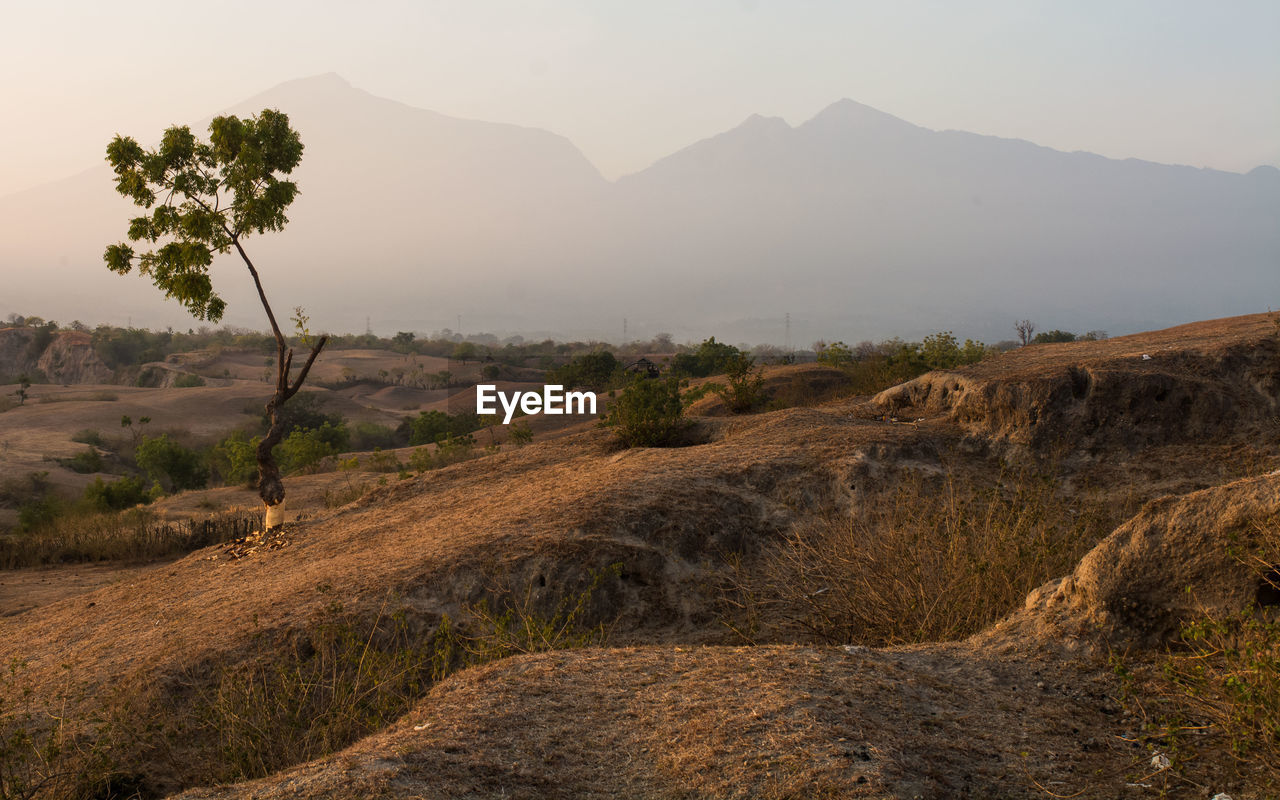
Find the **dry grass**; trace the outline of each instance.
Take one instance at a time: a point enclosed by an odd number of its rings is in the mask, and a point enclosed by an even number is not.
[[[377,796],[369,787],[393,796],[822,796],[1042,796],[1036,782],[1057,794],[1110,797],[1124,792],[1122,776],[1141,777],[1141,759],[1110,752],[1128,722],[1112,719],[1107,687],[1087,657],[1089,617],[1073,615],[1053,642],[1004,626],[995,641],[869,651],[794,647],[689,648],[724,634],[711,604],[726,552],[748,556],[825,510],[859,502],[908,471],[935,472],[941,455],[965,445],[974,461],[1016,448],[970,432],[949,411],[897,421],[865,403],[843,401],[741,417],[700,420],[707,443],[674,450],[615,450],[604,431],[594,430],[453,465],[379,488],[341,509],[317,510],[322,492],[342,476],[290,478],[290,505],[309,497],[308,520],[289,528],[289,546],[233,561],[205,552],[0,621],[0,658],[31,653],[30,684],[41,703],[57,696],[61,664],[78,658],[85,693],[76,714],[105,713],[113,684],[146,685],[155,691],[137,719],[191,699],[194,687],[177,679],[203,664],[253,675],[254,664],[289,662],[292,634],[310,630],[318,584],[370,621],[389,586],[424,620],[476,603],[493,574],[556,591],[613,562],[625,564],[592,611],[619,616],[614,640],[648,647],[522,656],[460,673],[439,685],[401,722],[330,758],[266,780],[263,797]],[[1030,582],[1035,572],[992,548],[1033,543],[1033,568],[1045,570],[1072,545],[1066,532],[1019,523],[1013,486],[994,506],[995,526],[926,525],[918,543],[907,537],[855,553],[893,588],[892,558],[907,575],[894,603],[924,597],[907,625],[881,627],[880,641],[898,641],[971,628],[999,609],[977,607],[974,598],[1013,596],[1000,582],[1002,568]],[[1123,584],[1077,581],[1103,599],[1081,596],[1097,614],[1119,607],[1129,588],[1170,605],[1155,589],[1180,577],[1177,559],[1159,559],[1160,531],[1206,531],[1226,503],[1191,497],[1180,528],[1153,512],[1129,532],[1154,542],[1125,568]],[[1113,448],[1080,453],[1078,463],[1109,462],[1116,487],[1147,499],[1174,479],[1217,481],[1219,457],[1204,449],[1183,460],[1156,459],[1150,450]],[[984,373],[987,390],[1015,400],[1022,385],[1045,377],[1028,353],[1006,380],[997,369]],[[959,483],[952,500],[938,500],[929,518],[954,519],[961,509],[981,520],[988,510]],[[907,496],[881,509],[864,502],[864,513],[908,522],[914,512]],[[1248,338],[1251,321],[1219,323],[1236,345]],[[943,590],[966,594],[966,610],[935,605]],[[1116,561],[1114,549],[1090,563],[1104,576]],[[1275,487],[1265,482],[1240,502],[1254,505]],[[853,539],[853,520],[822,535]],[[1225,361],[1232,354],[1209,336],[1207,348]],[[178,764],[159,764],[152,775],[175,775]],[[232,786],[222,796],[243,796],[250,790]],[[210,737],[191,739],[209,753]]]
[[[1020,605],[1030,590],[1067,571],[1112,528],[1115,518],[1062,495],[1050,477],[1008,471],[994,481],[951,472],[931,478],[909,473],[890,490],[868,497],[850,513],[824,515],[803,521],[752,567],[740,567],[726,598],[732,611],[727,622],[749,640],[777,641],[797,638],[830,643],[857,643],[876,646],[962,639],[982,629]]]
[[[57,516],[49,523],[27,533],[0,534],[0,569],[15,569],[49,564],[116,560],[126,562],[155,560],[240,538],[260,524],[260,515],[238,513],[212,515],[203,519],[163,521],[143,507],[123,512],[101,513],[70,513]]]
[[[70,663],[65,667],[62,684],[52,701],[30,689],[26,662],[14,661],[0,680],[0,799],[96,800],[155,796],[167,786],[224,783],[264,777],[292,765],[326,756],[393,723],[413,707],[435,683],[460,670],[517,655],[601,645],[607,640],[604,626],[583,623],[593,594],[617,569],[602,572],[581,594],[563,596],[554,614],[541,616],[532,599],[532,589],[464,607],[458,619],[427,620],[389,594],[375,613],[347,610],[326,583],[317,587],[322,605],[304,629],[283,634],[259,631],[261,640],[279,639],[248,664],[238,657],[215,658],[194,664],[170,682],[180,687],[175,700],[160,702],[153,687],[125,682],[113,688],[108,717],[76,714],[93,688],[80,680]]]

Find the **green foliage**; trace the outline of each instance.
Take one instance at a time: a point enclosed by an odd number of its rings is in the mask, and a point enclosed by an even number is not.
[[[33,323],[33,336],[27,347],[26,354],[28,359],[32,361],[38,360],[51,343],[58,328],[56,322]]]
[[[409,352],[413,347],[415,336],[413,332],[401,331],[396,333],[392,340],[393,348],[400,352]]]
[[[25,502],[19,507],[18,530],[28,532],[49,525],[63,512],[66,504],[54,494],[50,493]]]
[[[374,448],[373,452],[368,459],[365,465],[367,469],[377,472],[400,472],[404,467],[395,452],[384,451],[380,448]]]
[[[371,422],[358,422],[352,427],[350,446],[352,450],[362,451],[377,448],[392,448],[408,442],[400,442],[395,431],[387,426]]]
[[[298,193],[297,185],[278,176],[290,174],[300,161],[304,147],[284,113],[266,108],[259,115],[242,120],[234,116],[215,117],[209,126],[210,141],[200,142],[186,125],[168,128],[156,150],[145,150],[131,137],[116,136],[107,148],[107,160],[115,173],[117,191],[151,213],[130,220],[128,240],[154,246],[164,239],[166,243],[137,253],[127,244],[108,246],[103,257],[111,271],[127,275],[135,266],[168,296],[177,299],[198,319],[218,321],[224,313],[225,303],[214,291],[208,270],[215,254],[226,254],[248,234],[282,230],[287,221],[286,210]]]
[[[486,364],[481,369],[481,375],[482,379],[491,381],[497,379],[501,373],[501,368],[496,364]]]
[[[817,356],[817,362],[823,364],[836,367],[845,366],[854,362],[853,350],[841,340],[830,343],[820,342],[816,343],[814,348]]]
[[[652,379],[640,377],[634,380],[612,404],[604,424],[615,428],[622,443],[628,447],[668,446],[677,444],[690,424],[684,417],[679,382],[675,377]]]
[[[96,511],[120,511],[137,505],[150,503],[154,496],[147,491],[144,480],[139,476],[123,477],[110,483],[103,481],[101,477],[95,478],[94,482],[85,488],[84,500]]]
[[[616,385],[623,375],[623,366],[612,352],[604,350],[577,355],[567,363],[548,372],[546,383],[562,385],[570,389],[586,389],[598,392],[606,390]]]
[[[19,376],[18,380],[19,388],[13,394],[19,398],[19,406],[24,405],[29,396],[28,390],[32,384],[31,378],[28,375],[24,374]]]
[[[105,463],[99,452],[94,447],[88,447],[83,451],[70,458],[64,458],[57,460],[61,465],[79,474],[89,474],[104,471]]]
[[[451,359],[465,362],[477,359],[479,352],[477,347],[474,343],[465,341],[457,344],[451,354]]]
[[[736,347],[716,341],[714,336],[706,340],[692,353],[680,353],[673,358],[671,363],[673,372],[692,377],[704,377],[725,372],[746,355]]]
[[[533,436],[533,431],[527,422],[523,421],[518,421],[509,426],[508,432],[510,439],[517,447],[521,447],[532,442]]]
[[[204,378],[198,375],[190,374],[184,374],[178,376],[173,383],[174,388],[191,388],[205,386],[206,382]]]
[[[295,430],[302,429],[319,429],[327,423],[333,428],[344,427],[346,422],[340,413],[327,414],[322,410],[328,398],[318,392],[300,392],[277,409],[277,419],[281,421],[286,435]],[[263,430],[269,425],[269,420],[264,412],[262,418]]]
[[[326,421],[319,429],[294,429],[275,449],[277,459],[281,469],[286,472],[295,472],[316,466],[325,458],[333,456],[346,449],[348,438],[345,426],[335,426]]]
[[[153,333],[149,331],[133,328],[126,329],[101,326],[93,332],[91,340],[95,352],[104,363],[113,369],[154,361],[161,361],[170,350],[169,346],[173,340],[173,334],[165,331]]]
[[[417,418],[410,418],[401,426],[407,430],[409,446],[415,446],[434,443],[449,437],[460,437],[478,430],[483,426],[476,413],[467,412],[449,414],[436,410],[421,412]]]
[[[767,399],[764,390],[764,382],[761,369],[753,371],[753,359],[745,354],[741,354],[729,362],[726,371],[728,382],[726,386],[716,386],[715,391],[732,414],[746,413],[762,407]]]
[[[237,431],[216,444],[210,451],[209,464],[225,485],[253,486],[257,476],[256,449],[261,437],[247,438],[243,432]]]
[[[138,467],[167,492],[181,491],[203,488],[208,481],[208,471],[198,453],[174,440],[167,433],[156,437],[144,437],[135,454]]]
[[[1077,336],[1073,333],[1056,329],[1051,331],[1036,333],[1030,342],[1034,344],[1053,343],[1063,343],[1077,341]]]
[[[983,343],[967,339],[961,346],[949,330],[929,335],[920,343],[900,343],[897,350],[889,358],[890,363],[903,365],[920,373],[931,370],[950,369],[982,360],[989,352]]]

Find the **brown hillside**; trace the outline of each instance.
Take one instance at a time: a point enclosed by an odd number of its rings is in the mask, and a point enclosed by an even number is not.
[[[610,563],[622,567],[591,599],[590,620],[613,622],[613,643],[635,648],[525,656],[463,673],[437,686],[408,718],[333,757],[218,796],[406,797],[1043,796],[1043,792],[1113,798],[1151,755],[1122,738],[1138,724],[1118,716],[1115,685],[1088,642],[1158,643],[1182,613],[1173,596],[1187,582],[1209,602],[1235,608],[1248,594],[1245,578],[1214,582],[1235,568],[1220,553],[1225,537],[1274,512],[1275,478],[1248,480],[1144,510],[1084,560],[1074,578],[1036,594],[1032,610],[971,643],[877,651],[791,646],[752,649],[699,646],[733,641],[717,614],[717,594],[732,558],[748,558],[808,516],[856,507],[902,475],[1001,469],[993,455],[1006,441],[1065,456],[1064,489],[1107,482],[1102,493],[1149,499],[1172,487],[1223,483],[1223,447],[1259,465],[1275,457],[1273,329],[1262,316],[1224,320],[1104,342],[1031,348],[971,368],[927,376],[867,402],[856,398],[748,416],[701,418],[694,447],[619,451],[609,432],[596,429],[471,461],[387,486],[344,508],[322,511],[286,529],[288,545],[236,561],[213,549],[78,596],[0,620],[0,658],[25,657],[37,689],[52,696],[69,668],[87,688],[79,702],[91,710],[110,687],[145,685],[156,713],[188,703],[211,663],[246,665],[276,656],[336,598],[350,612],[372,618],[390,597],[425,635],[440,618],[505,586],[529,589],[536,609],[552,610]],[[148,766],[152,786],[180,789],[183,758]],[[1179,448],[1177,458],[1153,459],[1148,444]],[[1086,389],[1073,391],[1072,369],[1091,375]]]
[[[1086,451],[1099,446],[1139,447],[1172,443],[1205,442],[1220,436],[1240,437],[1249,429],[1274,424],[1280,395],[1280,331],[1272,314],[1195,323],[1161,331],[1092,342],[1032,345],[960,370],[933,372],[877,395],[875,404],[901,416],[944,414],[971,433],[1040,449],[1051,448]]]

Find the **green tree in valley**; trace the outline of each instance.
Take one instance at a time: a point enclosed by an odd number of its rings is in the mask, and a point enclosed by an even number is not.
[[[249,271],[276,342],[275,389],[265,408],[271,424],[256,449],[259,494],[266,506],[268,527],[279,522],[278,508],[286,495],[273,451],[286,432],[278,411],[300,388],[329,337],[316,338],[300,370],[293,375],[293,351],[279,327],[256,268],[243,247],[250,235],[282,230],[287,222],[286,211],[299,192],[295,182],[280,177],[289,175],[301,160],[303,145],[284,113],[266,108],[259,115],[243,119],[232,116],[217,116],[209,126],[209,142],[200,141],[186,125],[168,128],[157,148],[145,151],[132,137],[116,136],[108,146],[106,157],[116,175],[116,190],[149,212],[130,221],[127,238],[147,248],[138,253],[126,243],[108,245],[103,257],[111,270],[125,275],[135,267],[169,297],[178,300],[197,319],[217,322],[223,315],[226,303],[214,290],[208,270],[215,256],[236,252]]]

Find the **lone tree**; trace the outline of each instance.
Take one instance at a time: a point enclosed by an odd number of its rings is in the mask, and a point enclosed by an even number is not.
[[[278,410],[298,391],[329,337],[318,337],[297,376],[291,376],[293,354],[265,295],[259,274],[242,245],[249,235],[281,230],[288,221],[285,212],[299,192],[296,184],[279,176],[289,175],[301,160],[303,145],[285,113],[265,108],[260,114],[243,120],[233,116],[216,117],[209,126],[210,142],[199,141],[187,126],[169,127],[156,150],[145,150],[132,138],[117,135],[107,147],[106,156],[116,175],[116,190],[150,213],[130,220],[128,238],[150,248],[138,253],[127,244],[108,245],[103,256],[110,270],[127,275],[135,266],[169,297],[179,300],[197,320],[219,321],[227,305],[214,291],[208,270],[215,256],[235,250],[248,268],[277,344],[275,389],[265,408],[270,426],[256,449],[259,494],[266,507],[266,528],[277,527],[282,520],[283,483],[271,449],[282,440],[285,426]]]
[[[1020,344],[1025,347],[1033,342],[1033,337],[1036,327],[1030,320],[1025,319],[1016,322],[1014,326],[1017,333]]]

